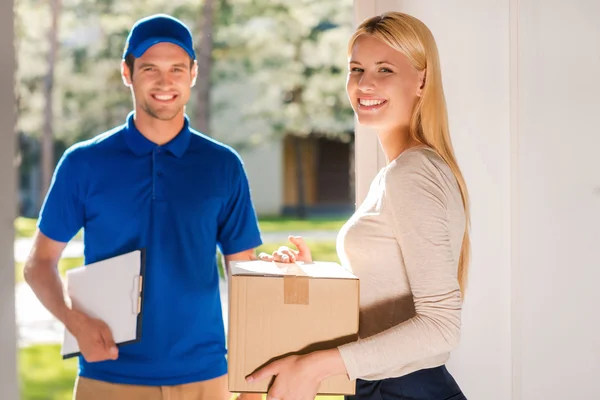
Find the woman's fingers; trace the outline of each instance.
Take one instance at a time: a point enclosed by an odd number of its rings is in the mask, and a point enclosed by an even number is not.
[[[264,252],[261,252],[258,256],[259,259],[263,261],[267,261],[269,262],[274,261],[274,259],[273,255],[270,255]]]
[[[298,249],[298,254],[302,261],[306,263],[312,263],[312,257],[311,252],[308,246],[304,240],[302,236],[290,236],[289,239],[291,243],[295,245]]]
[[[281,246],[277,252],[281,257],[284,263],[285,262],[295,262],[297,258],[297,252],[285,246]]]

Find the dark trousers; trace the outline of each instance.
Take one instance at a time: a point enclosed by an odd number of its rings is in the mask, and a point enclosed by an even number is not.
[[[445,366],[441,366],[435,368],[420,370],[401,377],[374,381],[367,381],[358,379],[356,383],[356,395],[352,396],[346,396],[344,400],[467,400],[456,382]]]

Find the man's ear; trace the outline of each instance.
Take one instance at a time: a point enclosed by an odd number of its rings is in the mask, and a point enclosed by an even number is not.
[[[417,91],[417,96],[420,97],[421,97],[426,83],[426,69],[423,69],[425,70],[419,72],[419,87]]]
[[[198,72],[198,65],[196,60],[194,60],[191,69],[191,74],[192,80],[191,87],[194,87],[196,83]]]
[[[132,83],[132,77],[131,72],[125,61],[122,61],[121,66],[121,74],[123,82],[126,87],[131,87]]]

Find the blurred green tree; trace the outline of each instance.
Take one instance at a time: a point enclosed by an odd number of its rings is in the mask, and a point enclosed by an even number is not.
[[[122,50],[128,31],[137,19],[155,13],[167,13],[182,19],[195,33],[199,66],[199,78],[187,109],[194,127],[242,150],[265,141],[278,140],[283,135],[305,135],[315,132],[331,135],[344,135],[353,130],[353,116],[345,96],[346,46],[352,27],[352,0],[193,0],[132,0],[125,2],[110,0],[62,0],[55,58],[49,59],[51,22],[51,8],[43,0],[16,0],[18,133],[32,140],[41,141],[45,121],[59,147],[50,164],[54,166],[63,148],[75,142],[92,137],[122,123],[132,108],[131,95],[121,80],[120,67]],[[28,162],[23,173],[38,174],[40,166]],[[53,65],[53,85],[46,84],[50,61]],[[54,104],[44,112],[44,106],[50,93]],[[36,193],[44,193],[41,184]]]

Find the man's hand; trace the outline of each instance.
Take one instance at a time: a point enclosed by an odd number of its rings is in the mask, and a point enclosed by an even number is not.
[[[109,327],[101,320],[92,318],[78,311],[71,310],[68,317],[67,324],[67,328],[74,336],[78,342],[81,353],[87,362],[96,362],[108,360],[116,360],[118,357],[118,350]]]
[[[297,260],[308,264],[312,263],[312,256],[309,248],[301,236],[289,236],[290,242],[299,250],[294,250],[286,246],[282,246],[270,255],[265,253],[259,254],[259,259],[266,261],[272,261],[286,263],[295,263]]]
[[[25,279],[42,304],[71,332],[78,342],[82,354],[87,362],[94,362],[118,358],[118,351],[109,328],[104,322],[91,318],[79,311],[74,307],[68,307],[66,300],[66,294],[63,286],[63,282],[58,272],[57,264],[67,243],[58,242],[46,236],[38,230],[35,237],[31,253],[25,265],[24,272]]]

